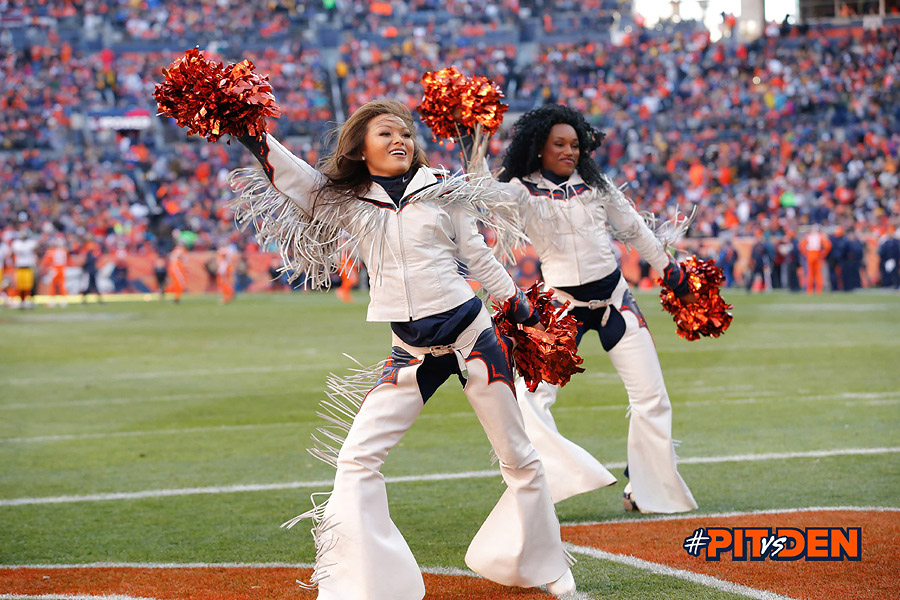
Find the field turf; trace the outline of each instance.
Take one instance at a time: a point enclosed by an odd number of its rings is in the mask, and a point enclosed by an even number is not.
[[[304,487],[304,482],[329,480],[334,473],[306,453],[326,375],[354,366],[344,352],[369,365],[386,357],[390,339],[387,325],[365,323],[365,295],[347,306],[330,293],[241,296],[232,305],[220,306],[212,296],[187,297],[180,305],[154,301],[0,311],[0,565],[110,563],[309,563],[314,558],[313,544],[304,527],[281,531],[278,524],[309,508],[309,494],[326,486]],[[726,299],[734,303],[734,325],[723,337],[692,342],[680,340],[654,294],[637,294],[658,349],[674,411],[674,435],[679,441],[680,471],[700,504],[699,514],[787,508],[852,506],[900,507],[900,295],[874,292],[813,297],[784,294],[751,295],[728,289]],[[388,485],[392,515],[423,568],[464,568],[465,548],[503,489],[499,475],[432,481],[393,482]],[[489,446],[459,387],[452,379],[430,400],[418,422],[389,456],[383,472],[391,477],[492,470]],[[588,370],[561,391],[554,413],[561,431],[622,474],[627,427],[625,390],[595,337],[589,337],[580,348]],[[574,572],[588,598],[735,598],[739,596],[596,558],[582,558]],[[565,501],[557,506],[562,523],[648,518],[621,512],[622,477],[618,485]],[[271,488],[236,491],[235,486],[267,486]]]

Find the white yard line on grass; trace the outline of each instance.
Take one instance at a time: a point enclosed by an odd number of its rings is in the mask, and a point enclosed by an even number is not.
[[[168,489],[83,495],[0,499],[0,507],[12,506],[143,499],[193,495],[272,491],[309,488],[322,488],[330,486],[333,482],[328,480],[263,484],[256,484]],[[800,452],[733,455],[714,457],[688,457],[679,459],[679,464],[702,464],[736,462],[748,462],[805,458],[817,458],[856,455],[869,455],[900,453],[900,447],[886,447],[884,448],[858,448]],[[487,478],[500,476],[499,469],[478,471],[385,477],[386,483],[403,483]],[[624,468],[625,462],[611,462],[605,464],[610,469]]]
[[[570,522],[561,523],[565,526],[585,526],[630,523],[646,523],[658,521],[672,521],[698,519],[713,519],[774,514],[806,512],[900,512],[900,507],[870,506],[810,506],[812,507],[763,509],[751,511],[737,511],[713,513],[689,513],[668,515],[658,514],[650,514],[642,515],[638,518],[625,518],[600,521]]]
[[[70,434],[7,438],[0,438],[0,443],[32,443],[163,435],[193,434],[203,432],[224,432],[308,425],[312,421],[293,421],[278,423],[204,426],[187,428]],[[792,401],[814,401],[847,399],[846,406],[864,405],[869,406],[880,406],[900,403],[900,391],[877,393],[846,393],[827,395],[805,396],[791,396]],[[755,396],[749,397],[718,400],[704,400],[676,402],[678,408],[742,405],[769,402],[781,402],[783,397],[773,392],[761,392]],[[563,406],[554,408],[555,414],[582,411],[621,411],[624,415],[628,408],[626,404],[590,406]],[[423,413],[419,419],[475,418],[474,412],[469,411],[449,413]],[[228,398],[228,395],[199,394],[197,395],[177,395],[170,398]],[[35,408],[42,409],[51,405],[36,405]],[[69,406],[61,403],[54,405],[60,407]],[[266,395],[282,395],[282,392]]]
[[[259,563],[235,563],[231,562],[223,563],[143,563],[121,562],[93,562],[95,563],[45,564],[0,565],[0,570],[13,570],[28,569],[32,570],[55,569],[66,569],[126,568],[141,569],[157,569],[162,570],[173,569],[262,569],[283,568],[310,569],[314,568],[314,563],[287,563],[281,562]],[[422,572],[432,574],[457,576],[480,577],[470,570],[451,567],[439,567],[421,567]]]
[[[147,430],[85,434],[74,434],[0,439],[0,443],[4,442],[15,443],[28,443],[49,442],[94,439],[149,436],[154,435],[170,435],[191,434],[205,432],[228,432],[266,428],[273,428],[294,427],[307,424],[309,422],[284,422],[278,423],[203,426],[173,429]]]
[[[66,401],[44,402],[23,402],[4,405],[0,405],[0,410],[42,410],[48,408],[64,408],[93,406],[132,405],[153,402],[163,402],[210,399],[221,399],[242,396],[268,395],[269,391],[264,394],[257,394],[243,393],[239,394],[221,393],[207,393],[158,395],[141,398],[137,397],[95,398]]]
[[[294,371],[305,371],[317,369],[327,369],[327,367],[307,363],[297,365],[270,365],[220,368],[175,370],[127,373],[98,374],[94,372],[70,376],[22,378],[12,378],[0,381],[0,385],[4,384],[26,386],[48,383],[63,383],[83,381],[113,381],[156,379],[180,377],[215,376],[238,374],[249,374]]]
[[[567,549],[572,553],[579,554],[602,560],[614,562],[638,569],[645,570],[657,575],[673,577],[726,592],[760,600],[794,600],[793,598],[771,592],[733,583],[722,579],[685,570],[679,569],[629,556],[612,553],[588,547],[566,544]]]

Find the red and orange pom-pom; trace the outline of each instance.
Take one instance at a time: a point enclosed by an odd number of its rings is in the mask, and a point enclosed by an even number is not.
[[[475,76],[470,79],[467,87],[461,99],[462,112],[461,117],[463,124],[472,129],[478,122],[482,125],[487,135],[494,135],[502,123],[503,115],[509,107],[501,102],[503,95],[498,85],[491,80],[484,76]]]
[[[266,117],[279,117],[281,112],[276,102],[267,76],[256,73],[252,62],[247,60],[225,67],[220,63],[207,60],[196,46],[162,70],[166,79],[155,87],[154,96],[158,105],[158,115],[173,117],[179,126],[187,128],[187,135],[198,134],[213,143],[223,135],[260,137],[266,130]]]
[[[486,77],[480,76],[468,78],[458,71],[454,65],[437,71],[425,73],[422,78],[424,95],[418,109],[424,123],[432,130],[434,139],[451,139],[459,135],[459,125],[473,129],[479,122],[490,136],[495,133],[502,122],[502,116],[509,107],[499,101],[503,96],[498,85]]]
[[[573,374],[585,372],[579,365],[584,361],[577,353],[577,320],[570,315],[562,316],[567,306],[555,307],[552,301],[552,292],[541,292],[541,282],[536,282],[526,292],[529,301],[539,314],[541,324],[546,328],[544,332],[532,327],[516,325],[508,316],[511,312],[510,300],[506,301],[502,306],[494,304],[496,312],[493,318],[498,331],[505,336],[513,338],[516,343],[514,354],[517,370],[524,378],[529,391],[533,392],[541,381],[562,386],[567,384]]]
[[[663,286],[660,292],[661,304],[666,311],[672,314],[677,327],[677,334],[689,341],[697,340],[702,336],[718,337],[729,327],[733,318],[728,311],[734,307],[726,303],[720,295],[720,287],[724,280],[723,272],[713,260],[704,261],[693,256],[679,264],[688,277],[691,291],[698,297],[696,302],[688,304],[676,296],[672,290],[658,278],[657,283]]]
[[[468,84],[467,78],[457,70],[455,65],[441,70],[425,73],[421,80],[424,90],[424,96],[418,108],[423,123],[431,129],[435,140],[452,138],[458,135],[456,120],[454,113],[460,107],[462,94],[466,91]]]

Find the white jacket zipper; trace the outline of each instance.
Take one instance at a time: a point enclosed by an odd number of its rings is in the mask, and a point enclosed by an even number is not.
[[[398,227],[399,243],[403,268],[404,281],[403,283],[406,296],[409,319],[411,322],[413,319],[413,309],[411,297],[409,289],[409,278],[407,261],[405,251],[405,247],[403,235],[402,218],[402,211],[398,208],[396,212],[398,223]]]

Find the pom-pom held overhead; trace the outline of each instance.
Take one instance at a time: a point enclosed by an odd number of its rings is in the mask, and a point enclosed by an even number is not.
[[[516,325],[508,316],[511,312],[511,301],[507,301],[501,306],[494,304],[495,311],[494,321],[499,332],[515,341],[514,357],[518,373],[524,377],[528,389],[533,392],[541,381],[562,386],[567,384],[573,374],[585,372],[579,365],[584,361],[577,353],[577,321],[572,315],[564,315],[568,304],[558,308],[552,303],[552,292],[541,292],[542,282],[536,282],[526,292],[526,296],[539,315],[540,321],[546,330],[541,331],[532,327]]]
[[[418,108],[423,121],[432,131],[435,140],[444,139],[451,139],[460,135],[459,125],[473,130],[482,128],[488,135],[492,135],[498,130],[508,106],[500,102],[503,95],[498,85],[484,76],[465,77],[454,65],[440,70],[426,73],[422,78],[424,97]]]
[[[478,75],[471,78],[461,98],[461,121],[467,127],[473,129],[481,125],[486,135],[490,136],[496,133],[502,123],[503,115],[509,107],[501,102],[503,95],[498,85],[487,77]]]
[[[267,76],[254,72],[255,65],[248,60],[225,67],[220,63],[208,60],[196,46],[162,70],[165,80],[155,86],[154,96],[158,105],[158,115],[173,117],[179,126],[187,128],[187,135],[198,134],[213,143],[223,135],[260,137],[266,130],[266,117],[279,117],[281,112],[276,102]]]
[[[672,315],[676,324],[678,335],[690,341],[696,340],[703,336],[717,337],[727,330],[733,318],[729,311],[733,306],[726,303],[720,295],[720,287],[724,280],[723,272],[716,264],[714,260],[705,261],[692,256],[679,264],[688,278],[691,291],[697,296],[697,301],[689,304],[677,297],[670,287],[666,286],[661,279],[656,282],[662,286],[660,297],[663,308]]]

